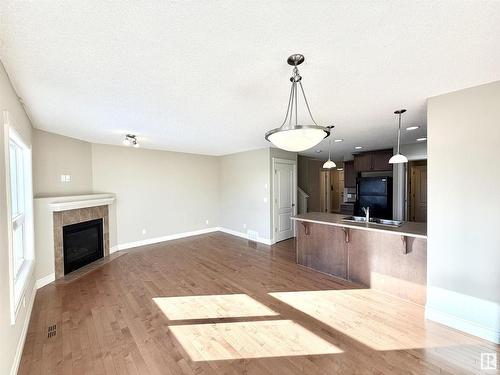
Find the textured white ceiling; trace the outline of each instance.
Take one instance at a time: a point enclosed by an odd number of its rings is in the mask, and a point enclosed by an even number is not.
[[[411,143],[426,133],[426,97],[500,79],[500,1],[418,1],[216,1],[196,0],[191,1],[148,1],[144,2],[48,1],[41,2],[3,1],[0,23],[0,56],[19,94],[24,100],[35,127],[93,142],[120,144],[124,133],[136,133],[144,147],[217,155],[265,147],[264,132],[282,123],[288,98],[290,69],[285,60],[292,53],[303,53],[307,59],[300,69],[315,119],[320,124],[336,124],[334,137],[346,139],[342,144],[335,144],[335,158],[340,159],[358,144],[368,149],[392,146],[395,140],[396,121],[392,111],[401,107],[408,109],[403,125],[420,125],[421,129],[403,136],[403,143]],[[327,151],[326,142],[318,148]]]

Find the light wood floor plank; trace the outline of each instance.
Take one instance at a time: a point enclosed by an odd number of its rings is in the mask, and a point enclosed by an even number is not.
[[[500,352],[499,346],[432,322],[425,321],[423,307],[299,266],[295,262],[293,239],[271,246],[259,245],[222,233],[213,233],[134,249],[73,279],[60,283],[53,283],[39,290],[36,297],[20,367],[19,374],[139,374],[143,375],[208,374],[297,374],[480,374],[479,362],[481,352]],[[48,326],[56,324],[56,336],[47,337]]]

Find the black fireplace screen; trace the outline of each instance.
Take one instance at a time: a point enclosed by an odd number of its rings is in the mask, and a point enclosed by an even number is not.
[[[103,218],[65,226],[63,228],[64,267],[64,274],[67,274],[96,260],[103,257]]]

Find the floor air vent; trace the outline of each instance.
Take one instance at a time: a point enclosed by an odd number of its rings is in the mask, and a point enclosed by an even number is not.
[[[57,327],[56,325],[55,325],[53,325],[48,327],[48,332],[47,337],[50,338],[56,336],[57,330],[56,331]]]

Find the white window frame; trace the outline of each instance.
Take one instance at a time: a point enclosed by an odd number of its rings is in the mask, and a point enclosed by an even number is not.
[[[10,310],[11,316],[11,323],[13,326],[16,322],[18,314],[25,301],[26,291],[34,269],[34,235],[33,212],[32,173],[32,151],[30,146],[26,144],[22,138],[15,130],[12,123],[12,119],[7,111],[3,111],[4,125],[4,145],[5,159],[7,211],[6,213],[7,221],[7,229],[9,261]],[[12,142],[21,149],[24,175],[23,177],[24,185],[24,214],[16,217],[12,217],[11,185],[10,154],[10,143]],[[15,270],[14,260],[13,233],[15,225],[23,225],[23,238],[24,260],[19,268]]]

